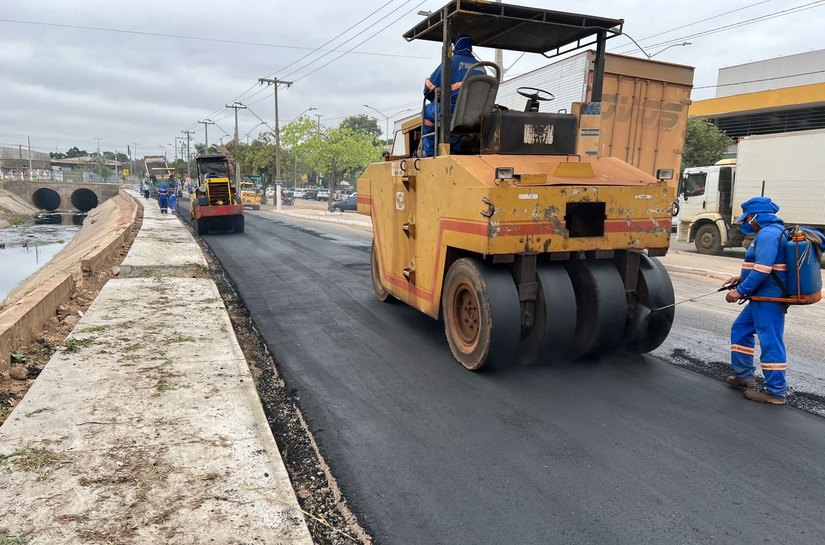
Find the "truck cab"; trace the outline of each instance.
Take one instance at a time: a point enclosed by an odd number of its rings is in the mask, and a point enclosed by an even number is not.
[[[678,198],[679,222],[677,226],[677,240],[681,242],[693,242],[700,253],[709,254],[718,254],[723,248],[740,245],[745,238],[733,220],[733,188],[736,166],[728,164],[718,164],[713,166],[688,168],[684,170],[678,188]]]

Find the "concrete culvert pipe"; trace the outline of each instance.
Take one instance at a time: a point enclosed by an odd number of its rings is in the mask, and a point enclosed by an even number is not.
[[[98,205],[99,201],[97,195],[91,190],[86,188],[82,188],[74,191],[71,196],[71,204],[77,209],[83,212],[87,212]]]
[[[61,203],[61,198],[58,192],[50,188],[43,187],[36,190],[32,195],[32,202],[36,208],[51,211],[53,211],[59,208]]]

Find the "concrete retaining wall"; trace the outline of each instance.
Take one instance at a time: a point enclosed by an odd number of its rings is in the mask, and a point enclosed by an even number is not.
[[[10,354],[18,347],[37,337],[45,323],[56,314],[58,307],[71,298],[75,287],[75,271],[78,266],[83,276],[90,276],[101,271],[109,260],[120,254],[130,232],[138,228],[139,214],[142,208],[139,202],[123,191],[122,195],[131,205],[114,217],[108,217],[96,227],[102,231],[79,242],[81,251],[68,260],[64,260],[56,270],[48,271],[52,262],[59,262],[64,252],[72,254],[72,243],[62,250],[53,260],[10,295],[6,302],[6,307],[0,311],[0,373],[8,372],[10,364]],[[82,229],[94,229],[94,217],[92,222]]]

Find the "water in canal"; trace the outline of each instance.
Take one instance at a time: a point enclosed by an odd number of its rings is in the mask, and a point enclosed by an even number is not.
[[[0,229],[0,301],[4,300],[10,292],[46,263],[68,243],[80,228],[80,225],[27,225],[23,226]]]

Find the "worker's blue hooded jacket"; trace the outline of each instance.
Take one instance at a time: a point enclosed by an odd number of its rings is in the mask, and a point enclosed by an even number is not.
[[[479,62],[472,56],[472,41],[469,36],[463,35],[455,39],[454,48],[454,52],[452,57],[451,80],[451,104],[454,108],[460,90],[462,81],[470,67]],[[435,89],[440,87],[442,73],[440,63],[430,77],[425,81],[424,94],[427,100],[434,101],[435,97]],[[483,70],[477,69],[473,73],[483,74]]]

